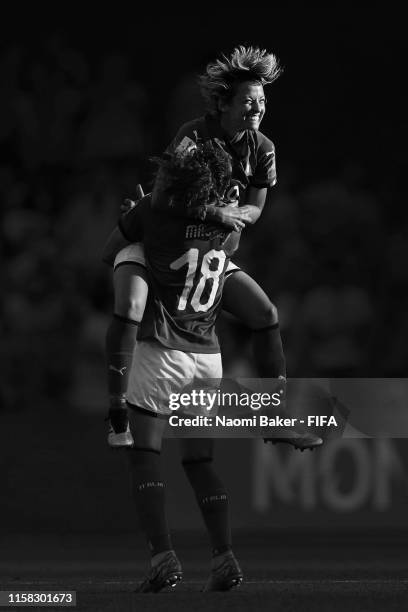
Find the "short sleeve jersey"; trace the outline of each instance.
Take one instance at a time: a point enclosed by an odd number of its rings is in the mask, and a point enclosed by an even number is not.
[[[146,262],[149,278],[149,290],[147,306],[140,326],[138,339],[155,339],[165,347],[189,352],[208,353],[216,353],[220,350],[215,328],[215,323],[220,310],[225,273],[230,257],[238,245],[239,235],[235,232],[229,233],[208,224],[181,219],[165,213],[152,210],[146,198],[142,207],[138,206],[122,218],[120,226],[125,236],[132,241],[136,237],[142,222]]]
[[[259,131],[248,130],[238,133],[234,140],[229,140],[223,130],[217,117],[207,113],[207,115],[191,121],[183,125],[170,145],[167,149],[169,153],[173,152],[186,136],[194,141],[213,139],[232,157],[232,187],[238,184],[240,188],[240,195],[249,186],[260,188],[269,188],[276,184],[276,169],[275,148],[273,142]]]

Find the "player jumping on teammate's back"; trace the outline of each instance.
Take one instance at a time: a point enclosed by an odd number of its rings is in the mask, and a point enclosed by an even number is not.
[[[202,206],[189,210],[188,214],[204,221],[210,219],[229,229],[237,229],[256,222],[261,214],[268,192],[276,182],[275,149],[273,143],[258,130],[266,110],[266,100],[263,87],[274,81],[281,72],[275,56],[257,48],[238,47],[227,57],[223,56],[209,66],[201,78],[201,90],[208,104],[209,112],[206,116],[184,124],[167,150],[172,153],[186,137],[190,141],[211,141],[230,154],[232,162],[231,191],[239,201],[239,206],[215,207]],[[286,379],[286,369],[279,327],[277,309],[253,279],[235,265],[231,263],[225,283],[223,297],[223,308],[235,316],[251,330],[254,355],[258,373],[260,377]],[[115,310],[116,317],[109,334],[108,353],[125,356],[127,346],[135,337],[135,325],[141,322],[147,291],[147,283],[140,276],[135,258],[134,273],[126,275],[122,269],[123,283],[115,271],[117,294],[122,296],[125,307]],[[153,206],[160,209],[168,207],[168,195],[163,187],[159,173],[153,193]],[[321,442],[321,438],[313,440],[304,438],[303,442],[307,448]],[[283,440],[295,446],[294,440],[291,436]],[[125,386],[126,371],[120,382]],[[173,214],[180,215],[180,210],[173,209]],[[122,265],[127,258],[121,258]]]

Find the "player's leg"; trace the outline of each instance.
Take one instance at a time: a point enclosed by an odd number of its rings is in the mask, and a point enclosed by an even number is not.
[[[140,341],[135,347],[133,365],[130,373],[127,394],[127,404],[129,408],[130,427],[134,441],[134,447],[129,450],[134,493],[141,522],[152,552],[152,567],[146,580],[141,586],[140,591],[157,590],[159,585],[163,583],[163,576],[181,578],[181,568],[172,547],[165,514],[164,497],[164,485],[159,468],[159,458],[164,430],[166,426],[169,412],[169,399],[170,393],[182,391],[194,376],[195,364],[196,360],[195,355],[172,349],[167,349],[155,341]]]
[[[216,473],[213,464],[213,454],[214,442],[211,438],[205,439],[188,438],[180,440],[182,464],[186,475],[193,489],[211,540],[213,556],[231,549],[231,533],[228,496],[224,485]]]
[[[224,485],[215,470],[213,462],[214,448],[214,440],[210,438],[184,438],[180,440],[182,464],[187,477],[194,491],[199,506],[210,538],[212,550],[211,570],[210,577],[204,590],[227,590],[242,583],[242,572],[232,552],[231,545],[231,536],[230,513],[228,495]],[[214,392],[218,389],[222,376],[222,362],[220,353],[212,354],[195,354],[194,387]],[[203,405],[199,410],[207,413],[207,406]]]
[[[258,373],[262,378],[286,378],[286,366],[279,326],[278,314],[277,309],[263,290],[250,276],[238,268],[226,277],[223,293],[223,309],[237,317],[243,324],[251,330],[254,356]]]
[[[139,587],[139,592],[157,592],[167,586],[174,586],[182,577],[182,571],[181,566],[173,549],[165,508],[165,485],[161,472],[161,455],[162,439],[167,420],[156,414],[144,409],[134,407],[129,410],[130,425],[135,445],[127,451],[130,470],[133,496],[141,529],[146,537],[151,555],[150,569],[146,578]]]
[[[187,477],[193,489],[211,540],[212,552],[211,570],[210,577],[205,590],[227,590],[242,583],[242,572],[232,552],[230,519],[228,495],[224,485],[214,469],[213,461],[214,441],[210,439],[185,438],[180,440],[182,464]]]
[[[239,269],[236,269],[226,277],[223,295],[223,309],[235,316],[252,331],[252,340],[254,356],[259,376],[266,378],[274,378],[278,380],[278,391],[282,397],[280,414],[290,417],[287,411],[286,400],[286,366],[279,326],[277,309],[263,290],[249,275]],[[281,428],[279,438],[272,439],[265,438],[265,441],[280,442],[286,443],[302,450],[308,448],[312,449],[324,443],[321,438],[300,428],[288,430]]]
[[[167,425],[169,390],[184,383],[184,379],[189,376],[189,370],[192,360],[182,352],[167,349],[156,342],[141,341],[136,344],[133,363],[129,378],[127,394],[127,403],[129,410],[130,429],[133,436],[134,446],[127,451],[132,476],[133,492],[142,529],[146,536],[151,553],[151,568],[146,579],[140,587],[140,592],[157,591],[168,584],[175,584],[181,577],[181,566],[173,550],[165,510],[165,488],[160,469],[160,455],[164,430]]]
[[[195,494],[206,527],[210,537],[212,549],[211,570],[210,577],[204,589],[206,591],[226,591],[241,584],[243,575],[240,567],[232,552],[231,533],[231,526],[228,497],[225,487],[215,470],[213,465],[214,447],[214,441],[210,438],[203,439],[197,438],[180,439],[181,456],[183,468]]]
[[[114,313],[106,334],[107,376],[109,399],[109,414],[110,428],[108,436],[108,443],[113,447],[131,446],[132,441],[128,426],[126,402],[126,393],[138,328],[143,316],[148,293],[147,274],[144,264],[143,249],[141,245],[135,244],[125,248],[118,255],[115,261],[113,278],[114,288]]]

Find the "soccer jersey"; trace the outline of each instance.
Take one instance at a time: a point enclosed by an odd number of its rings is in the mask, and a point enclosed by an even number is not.
[[[238,246],[239,236],[237,232],[228,233],[221,228],[204,223],[178,218],[164,212],[153,211],[146,197],[141,207],[137,206],[121,219],[120,226],[126,238],[131,241],[140,239],[140,228],[143,224],[143,238],[147,267],[149,275],[149,292],[148,301],[139,332],[139,340],[154,339],[167,348],[200,353],[216,353],[220,350],[215,328],[215,324],[220,308],[225,273],[230,257]]]
[[[183,125],[166,151],[172,153],[186,136],[194,141],[211,139],[224,149],[232,158],[232,187],[238,184],[240,188],[240,196],[249,185],[257,188],[272,187],[276,182],[276,171],[275,148],[273,142],[259,131],[248,130],[238,133],[231,141],[223,130],[217,117],[207,113],[207,115],[191,121]]]

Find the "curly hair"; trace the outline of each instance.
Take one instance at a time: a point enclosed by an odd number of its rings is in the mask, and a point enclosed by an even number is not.
[[[283,71],[275,55],[257,47],[246,47],[241,45],[235,48],[229,56],[223,55],[214,62],[207,65],[205,73],[199,77],[200,89],[210,111],[214,113],[218,112],[220,101],[227,102],[233,97],[237,85],[245,81],[258,82],[263,85],[268,85],[277,79]]]
[[[216,142],[204,141],[185,148],[180,147],[171,155],[166,154],[161,157],[151,158],[158,165],[162,187],[171,198],[171,205],[177,207],[197,207],[208,204],[217,204],[223,197],[230,182],[232,170],[231,158]]]

